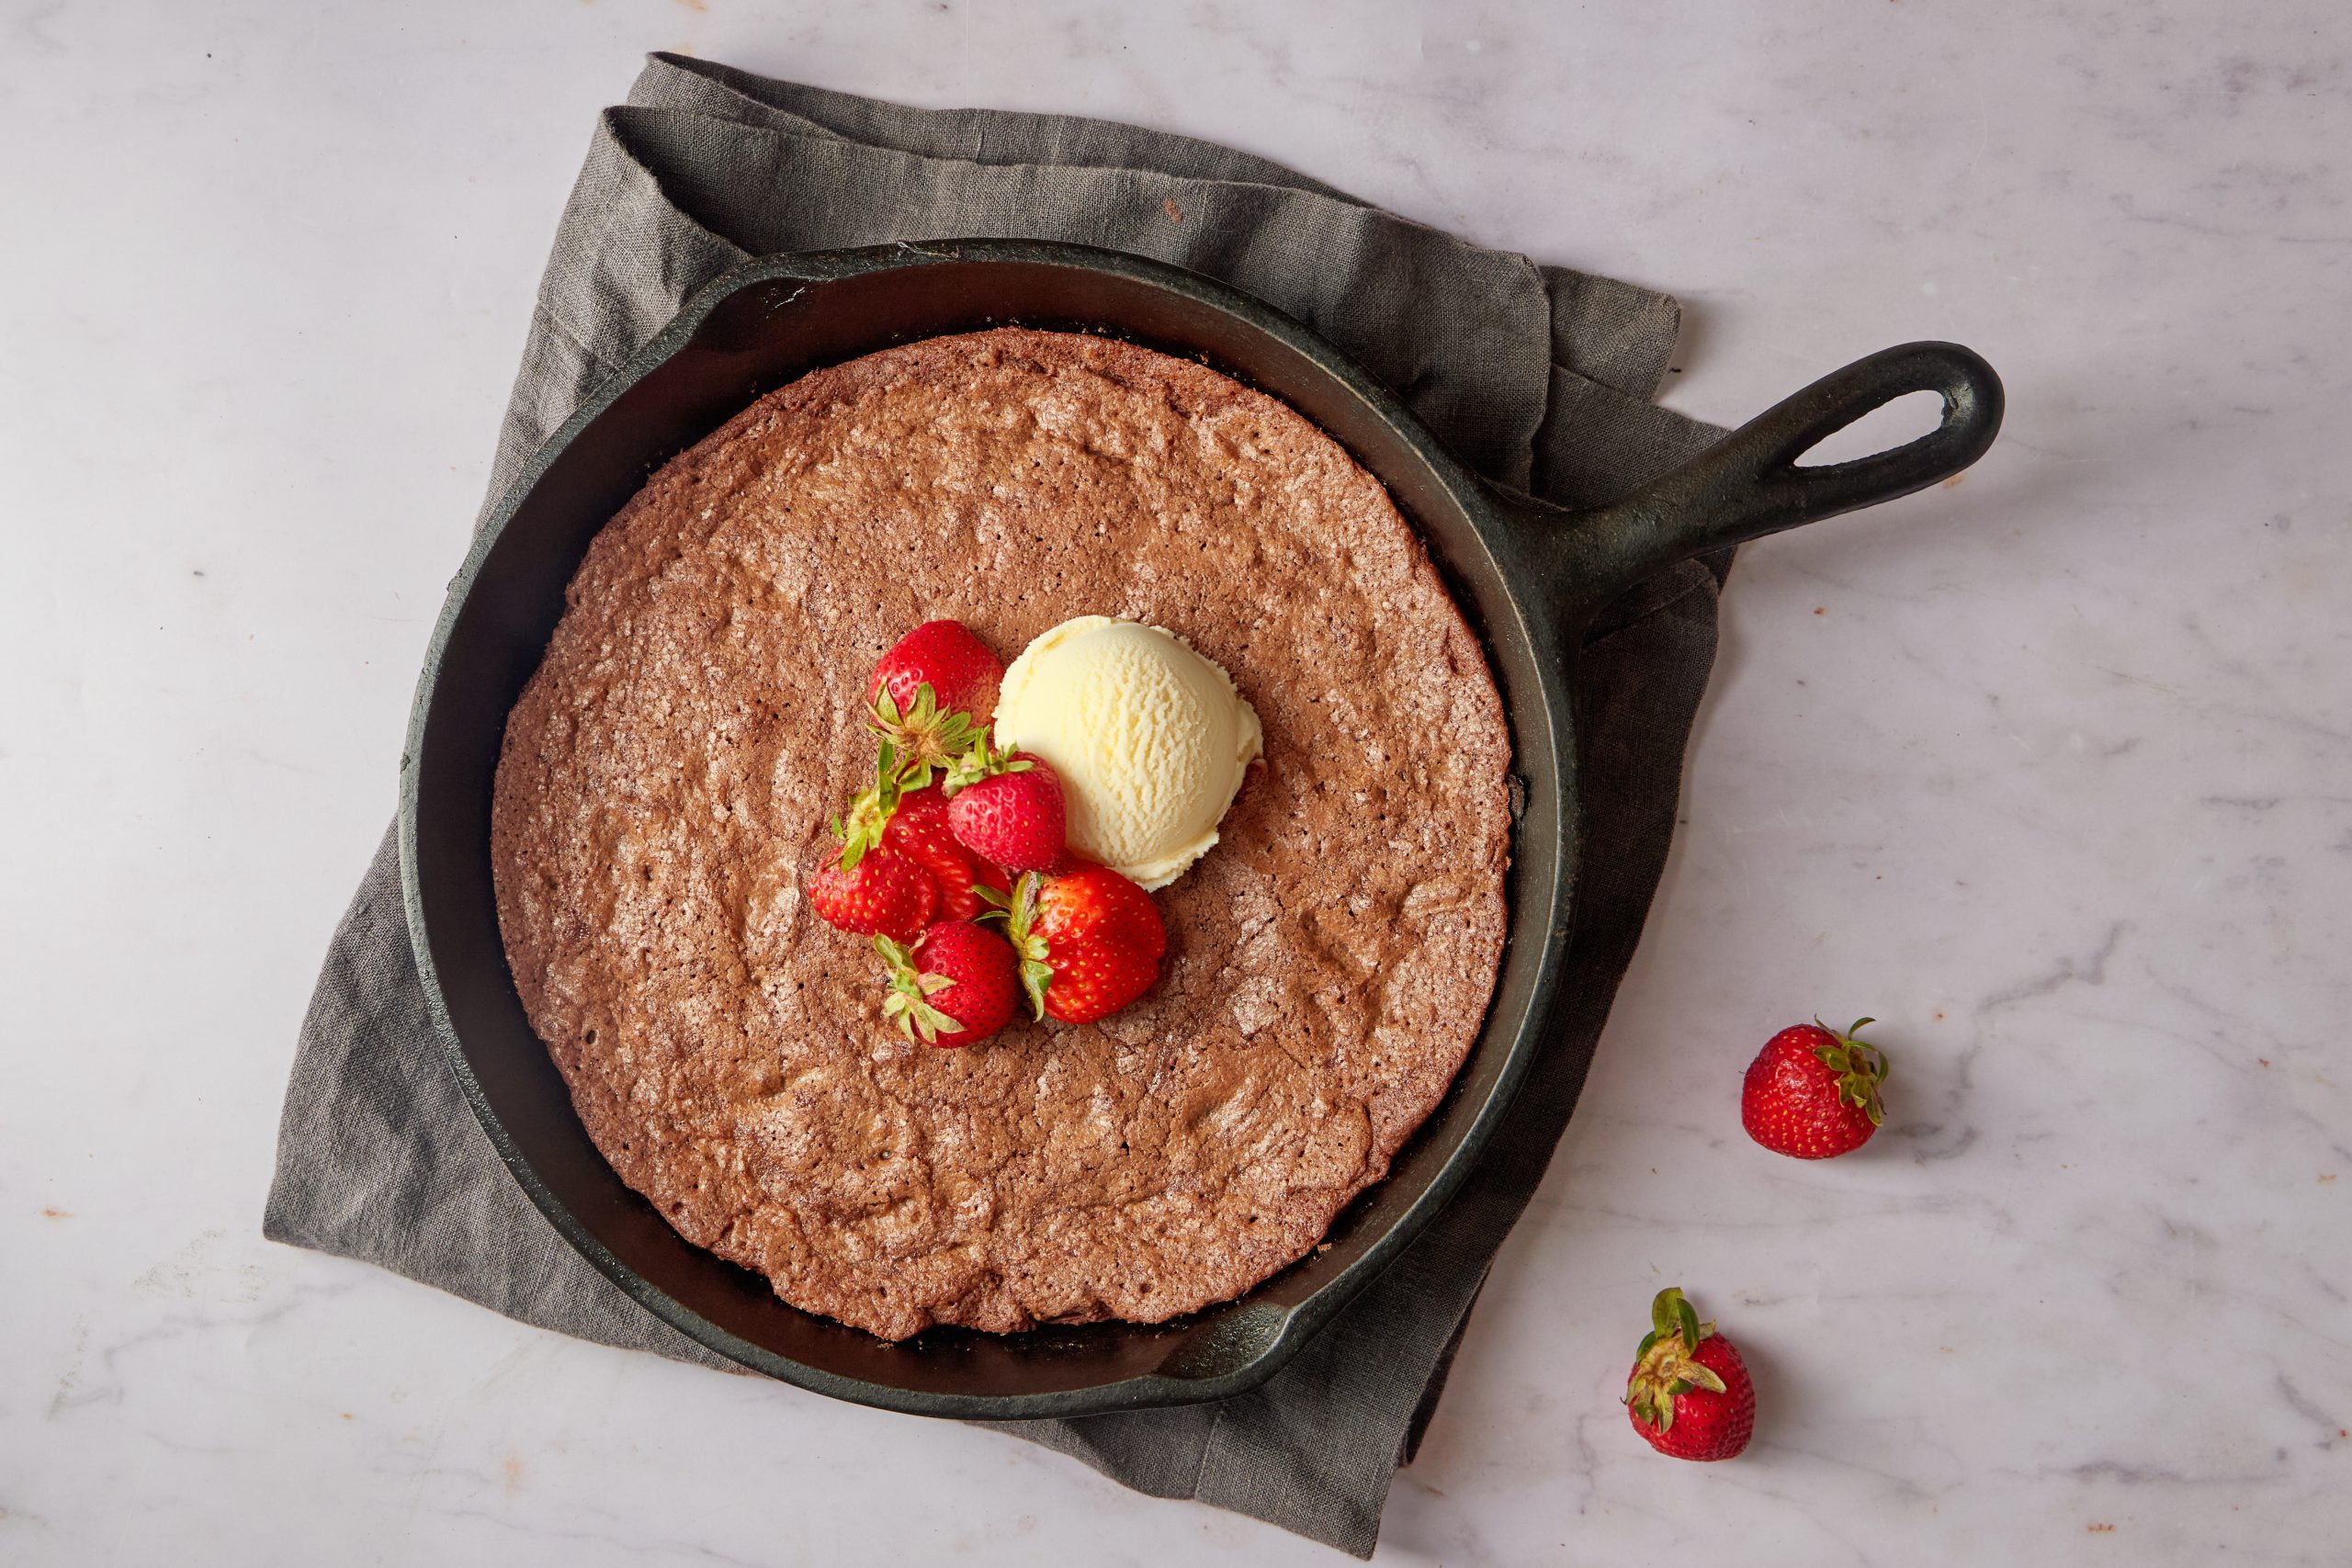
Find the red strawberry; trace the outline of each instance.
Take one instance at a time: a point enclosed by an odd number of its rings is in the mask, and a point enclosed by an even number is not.
[[[940,918],[948,920],[970,920],[985,907],[974,889],[976,884],[1004,886],[1003,871],[983,861],[956,838],[949,825],[949,800],[936,784],[900,795],[887,823],[882,842],[923,868],[938,886]]]
[[[869,681],[868,700],[875,713],[874,728],[891,742],[910,772],[909,785],[918,787],[929,782],[931,768],[943,767],[977,744],[984,744],[1005,669],[995,654],[958,622],[940,620],[923,623],[887,651]]]
[[[882,935],[910,942],[921,934],[937,906],[938,893],[929,874],[914,862],[882,847],[863,852],[853,863],[831,862],[812,874],[808,886],[810,904],[821,919],[835,928],[854,934]]]
[[[1114,870],[1073,860],[1059,874],[1043,879],[1034,872],[1022,876],[1002,910],[1035,1017],[1048,1015],[1072,1024],[1093,1021],[1127,1005],[1152,985],[1166,947],[1165,927],[1147,891]]]
[[[1012,753],[1002,761],[1002,770],[962,785],[948,800],[948,820],[956,839],[971,851],[1012,870],[1049,871],[1062,859],[1066,847],[1067,814],[1061,781],[1049,765],[1025,753]]]
[[[1704,1461],[1732,1459],[1747,1446],[1754,1425],[1756,1394],[1739,1352],[1708,1323],[1702,1323],[1679,1288],[1668,1288],[1653,1300],[1653,1329],[1642,1340],[1624,1396],[1634,1428],[1657,1450],[1672,1457]]]
[[[968,628],[951,619],[924,622],[896,643],[880,660],[869,682],[869,702],[887,688],[901,710],[913,706],[919,685],[931,685],[940,710],[965,713],[982,728],[991,720],[1005,666]]]
[[[1742,1122],[1752,1138],[1766,1148],[1799,1158],[1828,1158],[1858,1148],[1872,1136],[1884,1117],[1879,1091],[1889,1067],[1882,1049],[1857,1038],[1860,1029],[1874,1021],[1864,1017],[1841,1035],[1818,1023],[1787,1028],[1770,1038],[1747,1071],[1741,1100]]]
[[[1016,955],[1005,938],[968,920],[951,920],[932,925],[911,950],[886,936],[876,936],[876,946],[891,973],[882,1011],[910,1038],[941,1047],[962,1047],[995,1034],[1014,1018],[1019,996]]]
[[[870,727],[885,740],[881,772],[910,790],[928,784],[935,769],[946,769],[969,751],[986,752],[988,733],[1003,672],[1002,663],[967,628],[953,620],[924,622],[887,652],[869,680],[868,698],[874,715]]]

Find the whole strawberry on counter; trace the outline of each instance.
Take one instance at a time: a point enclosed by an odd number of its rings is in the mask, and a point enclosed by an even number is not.
[[[1668,1288],[1653,1300],[1653,1329],[1642,1339],[1624,1397],[1634,1427],[1654,1449],[1671,1457],[1700,1461],[1725,1461],[1739,1454],[1749,1442],[1756,1414],[1753,1384],[1738,1351],[1708,1322],[1703,1324],[1679,1288]]]
[[[1742,1123],[1755,1142],[1773,1151],[1805,1159],[1829,1158],[1858,1148],[1873,1135],[1884,1118],[1880,1090],[1889,1067],[1882,1049],[1858,1038],[1860,1029],[1875,1021],[1863,1017],[1841,1035],[1818,1022],[1784,1029],[1769,1041],[1747,1071],[1741,1100]]]
[[[1008,898],[998,900],[1012,944],[1020,957],[1020,976],[1035,1015],[1075,1024],[1093,1021],[1131,1003],[1155,982],[1166,946],[1165,924],[1147,891],[1116,872],[1087,862],[1069,861],[1055,874],[1024,874]]]
[[[888,969],[888,989],[882,1010],[910,1038],[940,1047],[963,1047],[995,1034],[1014,1018],[1020,999],[1016,956],[1004,936],[966,919],[933,923],[911,949],[888,937],[876,936],[875,945]]]

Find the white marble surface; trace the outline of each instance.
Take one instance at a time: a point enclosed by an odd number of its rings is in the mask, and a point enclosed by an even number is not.
[[[1965,484],[1754,548],[1735,583],[1674,862],[1572,1132],[1490,1287],[1421,1461],[1397,1483],[1380,1558],[1396,1564],[1623,1561],[1636,1551],[1748,1563],[2341,1562],[2352,1527],[2352,473],[2345,440],[2352,275],[2352,28],[2336,0],[2248,6],[2128,0],[1679,0],[1631,6],[789,5],[717,0],[316,6],[229,0],[91,6],[0,0],[0,1559],[11,1562],[1161,1562],[1338,1560],[1254,1522],[1138,1497],[1023,1443],[561,1340],[366,1268],[271,1247],[256,1235],[282,1077],[323,942],[386,818],[415,660],[475,508],[539,266],[592,119],[656,46],[911,101],[1094,112],[1233,141],[1476,238],[1678,290],[1691,315],[1672,402],[1730,421],[1862,351],[1918,335],[1970,342],[2008,378],[2008,431]],[[1875,1011],[1898,1061],[1891,1128],[1864,1156],[1816,1168],[1766,1156],[1736,1129],[1736,1075],[1773,1026]],[[1680,1281],[1748,1348],[1764,1415],[1747,1459],[1702,1468],[1650,1456],[1613,1401],[1650,1292]]]

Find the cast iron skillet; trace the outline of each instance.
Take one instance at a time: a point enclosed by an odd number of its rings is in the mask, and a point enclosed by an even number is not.
[[[399,836],[407,917],[430,1005],[468,1100],[508,1168],[564,1237],[631,1296],[693,1339],[753,1370],[843,1399],[917,1414],[995,1418],[1061,1416],[1222,1399],[1265,1381],[1439,1213],[1487,1140],[1542,1041],[1569,928],[1577,867],[1578,798],[1569,664],[1589,617],[1631,584],[1692,554],[1916,491],[1964,468],[1987,449],[2001,419],[2002,388],[1989,366],[1963,347],[1923,342],[1877,353],[1810,386],[1636,495],[1600,510],[1573,513],[1484,482],[1451,457],[1396,399],[1319,336],[1256,299],[1174,266],[1089,247],[980,239],[773,257],[746,264],[703,290],[546,443],[506,494],[452,585],[427,655],[404,757]],[[1453,1086],[1387,1176],[1339,1219],[1322,1250],[1230,1302],[1166,1325],[1060,1325],[1005,1338],[936,1328],[898,1346],[781,1303],[764,1280],[687,1243],[616,1176],[583,1133],[563,1083],[520,1008],[497,928],[488,838],[493,775],[507,713],[541,657],[588,541],[658,467],[765,392],[808,371],[900,342],[1007,322],[1098,331],[1207,362],[1283,400],[1336,438],[1381,481],[1421,532],[1484,643],[1505,697],[1525,800],[1510,876],[1510,940],[1485,1029]],[[1942,394],[1941,425],[1902,447],[1858,461],[1799,468],[1796,459],[1824,437],[1899,395],[1923,389]]]

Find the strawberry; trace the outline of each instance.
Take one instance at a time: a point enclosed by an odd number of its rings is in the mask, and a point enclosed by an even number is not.
[[[970,629],[951,619],[924,622],[896,643],[880,660],[869,682],[869,702],[888,689],[900,709],[912,706],[920,685],[931,685],[941,710],[965,713],[982,728],[991,720],[1005,666]]]
[[[1003,936],[967,920],[949,920],[931,925],[911,950],[886,936],[876,936],[875,945],[889,970],[889,989],[882,1010],[909,1038],[941,1047],[962,1047],[995,1034],[1014,1018],[1019,996],[1016,955]]]
[[[1093,1021],[1128,1004],[1152,985],[1166,947],[1165,927],[1147,891],[1116,872],[1087,862],[1070,861],[1054,876],[1023,874],[1009,897],[987,896],[1006,921],[1012,942],[1021,959],[1020,975],[1036,1017],[1051,1016],[1072,1024]]]
[[[1741,1100],[1742,1122],[1752,1138],[1766,1148],[1799,1158],[1828,1158],[1858,1148],[1872,1136],[1884,1117],[1879,1089],[1887,1075],[1888,1062],[1881,1048],[1855,1038],[1861,1028],[1874,1021],[1864,1017],[1841,1035],[1815,1022],[1782,1030],[1768,1042],[1747,1071]]]
[[[1654,1449],[1671,1457],[1702,1461],[1726,1460],[1738,1455],[1749,1442],[1755,1417],[1755,1396],[1751,1379],[1737,1350],[1708,1323],[1702,1323],[1679,1288],[1668,1288],[1653,1299],[1653,1329],[1642,1339],[1624,1398],[1634,1427]]]
[[[939,900],[933,881],[918,863],[886,848],[874,848],[860,854],[852,864],[847,856],[820,867],[810,878],[807,888],[810,903],[820,918],[835,928],[854,934],[881,935],[910,942],[923,931]]]
[[[984,908],[975,885],[1005,886],[1003,870],[983,860],[956,838],[949,825],[949,803],[942,789],[934,784],[899,795],[888,819],[882,840],[888,847],[922,866],[936,884],[939,895],[938,913],[944,920],[970,921]]]
[[[955,837],[972,852],[1012,870],[1049,871],[1062,859],[1066,848],[1067,813],[1061,780],[1050,766],[1025,753],[1004,753],[1001,771],[962,784],[949,799],[946,815]],[[956,783],[963,770],[961,765],[950,781]]]
[[[942,767],[986,738],[1005,668],[993,652],[959,622],[939,620],[923,623],[887,651],[870,677],[867,697],[875,714],[873,727],[893,744],[911,773],[910,788],[928,783],[932,767]]]

